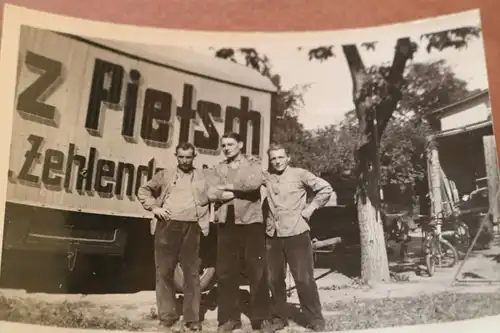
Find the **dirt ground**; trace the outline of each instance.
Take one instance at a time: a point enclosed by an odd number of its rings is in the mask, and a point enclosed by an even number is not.
[[[411,258],[410,262],[400,263],[397,255],[390,255],[391,267],[395,278],[393,282],[385,284],[373,286],[364,285],[333,269],[325,268],[318,268],[315,272],[322,302],[325,306],[343,300],[405,297],[446,292],[461,293],[485,293],[500,292],[500,240],[496,240],[490,250],[477,251],[466,261],[458,278],[468,280],[453,284],[453,279],[461,263],[452,268],[438,268],[434,276],[430,277],[422,274],[418,253],[421,240],[418,233],[413,236],[410,248]],[[7,297],[11,296],[26,297],[52,302],[63,301],[84,301],[93,303],[97,307],[106,307],[108,311],[116,313],[142,325],[149,331],[157,331],[155,293],[151,291],[132,294],[82,295],[27,294],[21,290],[1,290],[0,292]],[[204,327],[215,329],[216,321],[215,294],[210,293],[203,296]],[[296,293],[292,291],[289,298],[290,307],[298,307],[298,301]],[[305,330],[293,323],[289,330],[298,331]],[[248,323],[247,316],[242,316],[243,324]],[[336,314],[325,311],[325,317]],[[399,253],[399,248],[396,244],[394,253]],[[248,296],[243,289],[242,298]],[[329,257],[320,259],[328,262]],[[293,285],[291,277],[287,282]]]

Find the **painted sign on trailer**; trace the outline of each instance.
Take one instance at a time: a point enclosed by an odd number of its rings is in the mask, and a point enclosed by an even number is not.
[[[189,70],[176,68],[163,59],[142,58],[140,54],[132,54],[90,41],[49,31],[23,27],[21,32],[17,85],[9,170],[8,201],[18,203],[59,209],[136,217],[148,217],[136,198],[136,190],[159,169],[175,165],[174,148],[180,141],[191,141],[199,151],[195,163],[199,168],[204,164],[211,166],[221,161],[220,136],[227,130],[237,130],[245,137],[247,152],[260,157],[265,163],[270,131],[271,88],[262,81],[263,88],[210,76],[194,67]],[[205,56],[204,67],[212,66],[231,72],[232,68],[252,76],[252,70],[228,61]]]

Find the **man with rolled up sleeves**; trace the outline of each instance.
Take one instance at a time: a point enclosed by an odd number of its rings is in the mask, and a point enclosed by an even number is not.
[[[269,170],[265,174],[265,191],[264,214],[266,221],[266,258],[268,279],[272,298],[271,303],[272,325],[274,330],[279,330],[288,325],[288,319],[286,313],[286,263],[289,265],[296,287],[302,311],[308,320],[308,328],[317,331],[323,331],[325,327],[318,290],[314,276],[314,270],[313,253],[308,222],[314,211],[328,203],[333,191],[329,183],[306,170],[289,166],[290,158],[285,147],[278,143],[272,143],[268,151],[270,166]],[[311,202],[307,204],[307,190],[312,190],[315,194]]]

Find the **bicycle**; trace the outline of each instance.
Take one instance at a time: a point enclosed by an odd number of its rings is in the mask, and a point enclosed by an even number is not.
[[[450,268],[456,265],[459,257],[457,249],[453,246],[451,242],[444,238],[441,229],[444,218],[442,212],[434,216],[427,222],[421,224],[423,238],[422,247],[424,254],[425,263],[429,276],[433,276],[437,266],[441,267]],[[451,255],[451,261],[449,262],[445,261],[447,254]],[[449,235],[455,232],[455,231],[444,232]]]
[[[437,218],[441,220],[441,235],[453,245],[457,250],[461,254],[465,254],[470,246],[471,236],[469,228],[467,224],[461,220],[457,211],[453,211],[449,214],[445,215],[445,211],[441,211],[441,212],[437,214]],[[442,216],[441,218],[438,216]]]
[[[471,240],[471,236],[469,228],[466,223],[459,219],[459,215],[454,211],[448,216],[447,220],[452,226],[452,230],[443,231],[441,232],[442,236],[446,239],[456,248],[458,252],[464,254],[468,251],[470,244]]]

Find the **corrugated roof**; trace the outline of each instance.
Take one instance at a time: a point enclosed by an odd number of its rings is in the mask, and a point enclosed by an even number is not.
[[[432,136],[436,138],[442,138],[452,136],[458,134],[469,132],[479,129],[492,126],[492,121],[490,120],[484,120],[486,121],[482,121],[475,123],[447,130],[438,132],[438,133],[431,135]]]
[[[441,108],[431,111],[426,115],[428,116],[439,117],[456,107],[460,105],[474,100],[475,99],[480,98],[484,96],[489,94],[489,89],[485,89],[477,93],[467,97],[457,102],[453,103]]]
[[[276,88],[270,80],[251,68],[223,59],[208,56],[195,51],[174,46],[144,44],[134,43],[126,43],[118,41],[105,39],[74,36],[69,37],[90,42],[99,47],[103,47],[111,51],[117,52],[155,64],[184,72],[193,75],[205,77],[227,83],[244,87],[255,90],[270,92],[275,92]]]

